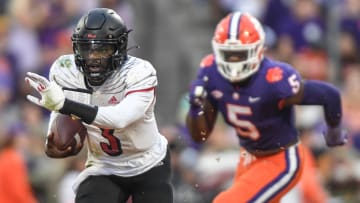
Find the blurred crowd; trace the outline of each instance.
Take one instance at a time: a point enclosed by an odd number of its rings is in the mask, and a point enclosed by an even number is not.
[[[169,141],[172,154],[173,176],[176,203],[209,203],[214,196],[230,184],[240,153],[237,139],[233,130],[228,128],[220,117],[209,140],[201,145],[192,142],[184,126],[185,115],[188,107],[186,95],[187,83],[194,75],[202,56],[211,52],[211,36],[217,22],[229,12],[237,10],[251,13],[260,19],[266,31],[267,56],[292,64],[305,79],[314,79],[328,81],[338,86],[342,90],[344,124],[347,128],[350,136],[349,143],[345,147],[327,148],[321,134],[324,127],[322,108],[315,106],[297,106],[296,122],[303,142],[308,147],[307,160],[304,178],[284,202],[315,203],[340,202],[360,202],[360,25],[360,0],[174,0],[155,0],[151,3],[137,0],[2,0],[0,3],[0,200],[5,188],[4,177],[8,153],[4,149],[13,148],[22,158],[19,167],[23,167],[24,180],[30,187],[30,193],[38,203],[73,203],[72,180],[83,169],[86,153],[86,148],[76,157],[63,159],[49,159],[44,153],[43,149],[49,113],[25,100],[25,95],[33,92],[24,83],[24,74],[28,71],[36,72],[46,76],[52,63],[58,56],[73,52],[70,38],[75,22],[88,10],[95,7],[107,7],[116,10],[124,19],[129,28],[135,27],[135,37],[131,38],[129,48],[136,43],[145,48],[129,54],[148,59],[157,68],[160,82],[158,96],[157,115],[161,132]],[[165,35],[181,41],[185,45],[169,47],[168,40],[158,40]],[[168,72],[183,73],[173,80]],[[147,29],[162,29],[168,28],[164,34]],[[19,170],[10,170],[7,175],[16,176]],[[186,15],[180,8],[190,8]],[[189,34],[189,30],[205,34]],[[164,20],[175,23],[163,25]],[[170,56],[163,52],[176,53]],[[175,12],[165,12],[172,8]],[[174,100],[179,103],[174,107]]]

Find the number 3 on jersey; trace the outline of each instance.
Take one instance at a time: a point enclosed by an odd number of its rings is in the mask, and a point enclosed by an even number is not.
[[[255,125],[249,121],[240,119],[237,117],[240,115],[251,115],[252,113],[251,108],[249,107],[231,104],[227,104],[227,113],[229,121],[233,124],[237,132],[240,136],[248,138],[253,140],[257,140],[260,136],[260,135]]]
[[[108,140],[108,143],[102,142],[100,142],[101,149],[110,156],[117,156],[121,154],[122,154],[122,152],[121,143],[119,139],[113,135],[114,131],[114,129],[101,129],[102,132],[101,135]]]

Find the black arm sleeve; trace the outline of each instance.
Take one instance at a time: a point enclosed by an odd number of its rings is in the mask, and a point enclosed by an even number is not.
[[[93,122],[96,116],[98,111],[98,107],[96,106],[92,106],[73,101],[74,100],[65,99],[64,105],[63,106],[59,111],[60,113],[68,115],[73,115],[78,117],[82,119],[85,123],[89,124]]]

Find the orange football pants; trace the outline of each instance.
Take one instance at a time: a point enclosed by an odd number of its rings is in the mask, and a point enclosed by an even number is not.
[[[253,156],[244,149],[241,149],[241,157],[235,175],[233,184],[226,190],[217,195],[212,203],[278,203],[287,192],[296,185],[300,178],[302,171],[304,159],[304,154],[302,145],[299,143],[294,145],[285,150],[270,156],[258,157]]]

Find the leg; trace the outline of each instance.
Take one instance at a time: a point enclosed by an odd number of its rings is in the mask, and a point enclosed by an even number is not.
[[[169,149],[165,158],[162,162],[162,165],[156,166],[149,171],[137,177],[136,182],[136,186],[132,196],[133,200],[133,203],[155,202],[158,203],[173,203],[173,193],[172,186],[170,182],[171,173],[170,162],[170,156]]]
[[[96,203],[100,202],[113,203],[125,203],[129,196],[128,192],[121,190],[112,180],[112,176],[91,176],[84,180],[80,185],[77,192],[75,203]]]
[[[266,157],[258,158],[249,165],[244,167],[241,162],[238,167],[238,172],[242,174],[236,174],[234,184],[227,190],[219,194],[212,203],[223,203],[268,202],[279,202],[281,197],[293,187],[298,181],[302,171],[303,159],[303,153],[301,145],[299,145],[290,147],[290,148],[278,154]]]

